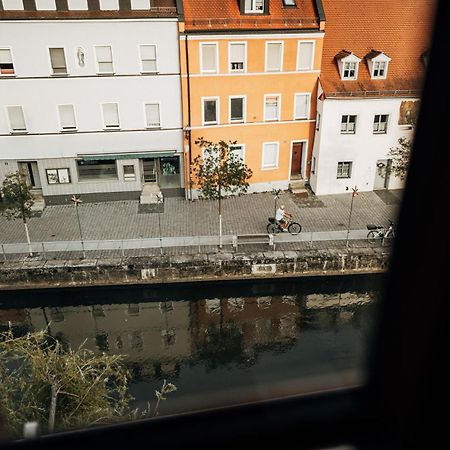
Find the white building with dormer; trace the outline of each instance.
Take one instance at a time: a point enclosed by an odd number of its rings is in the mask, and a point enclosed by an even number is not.
[[[360,0],[324,0],[324,7],[327,17],[317,103],[316,129],[310,168],[310,186],[315,194],[321,195],[351,192],[353,188],[363,191],[403,188],[403,183],[391,170],[392,161],[389,157],[389,149],[398,146],[399,137],[412,138],[415,119],[418,112],[421,89],[426,69],[423,56],[429,45],[433,20],[434,0],[414,0],[406,6],[398,2],[393,4],[391,0],[381,0],[375,3]]]
[[[47,205],[68,203],[73,194],[79,194],[86,202],[140,198],[144,185],[155,184],[165,195],[182,195],[184,187],[178,26],[179,16],[176,0],[0,0],[0,184],[6,175],[19,169],[26,174],[29,183],[37,194],[42,194]]]

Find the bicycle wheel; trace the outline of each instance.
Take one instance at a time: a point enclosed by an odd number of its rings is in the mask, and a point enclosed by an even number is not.
[[[371,230],[367,235],[368,242],[371,244],[375,244],[379,239],[379,233],[375,230]]]
[[[275,234],[279,232],[278,226],[277,225],[273,223],[269,223],[267,226],[267,232],[270,234]]]
[[[292,222],[288,227],[288,231],[292,234],[295,235],[301,232],[302,228],[300,224],[296,222]]]

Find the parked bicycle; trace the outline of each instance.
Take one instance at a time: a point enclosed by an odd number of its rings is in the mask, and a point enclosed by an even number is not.
[[[279,233],[283,231],[283,229],[281,225],[275,218],[276,217],[269,217],[268,220],[269,222],[267,226],[267,232],[270,234],[274,234]],[[300,233],[302,229],[302,227],[299,223],[294,221],[293,222],[291,218],[288,218],[287,221],[288,222],[287,226],[287,230],[290,234],[295,235]]]
[[[386,239],[391,243],[395,236],[394,224],[391,220],[389,226],[386,228],[378,225],[370,224],[365,225],[369,231],[367,235],[368,243],[373,244],[380,242],[382,246]]]

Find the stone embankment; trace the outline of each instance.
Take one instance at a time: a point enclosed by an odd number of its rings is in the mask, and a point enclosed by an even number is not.
[[[149,257],[130,257],[114,259],[58,260],[27,260],[19,262],[0,262],[0,289],[15,289],[136,284],[167,283],[188,281],[223,280],[254,278],[267,278],[354,274],[383,272],[387,269],[390,255],[389,248],[356,248],[343,250],[271,251],[248,253],[220,253]]]

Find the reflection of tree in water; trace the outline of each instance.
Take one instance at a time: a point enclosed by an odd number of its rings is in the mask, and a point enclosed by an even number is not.
[[[219,367],[225,366],[230,370],[233,363],[240,365],[247,365],[249,361],[248,357],[245,353],[245,348],[244,335],[240,327],[234,321],[228,321],[225,325],[219,324],[209,324],[205,331],[206,336],[196,355],[196,359],[205,363],[207,373]]]

